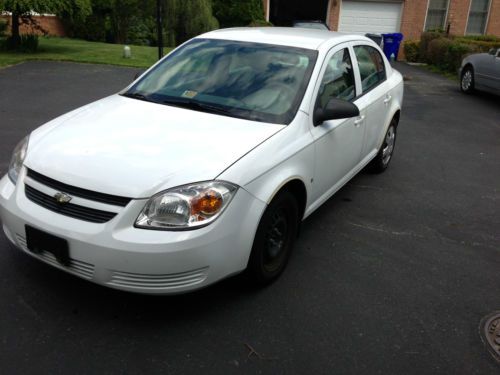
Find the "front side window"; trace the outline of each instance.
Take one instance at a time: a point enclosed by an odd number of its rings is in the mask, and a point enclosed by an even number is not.
[[[448,8],[449,0],[430,0],[428,4],[427,17],[426,16],[425,31],[434,30],[441,30],[445,28],[445,25]]]
[[[490,0],[472,0],[471,2],[468,20],[466,34],[484,34],[485,32],[488,15],[490,4]]]
[[[370,90],[386,79],[386,74],[384,61],[380,53],[374,48],[370,46],[361,45],[354,47],[360,73],[362,85],[362,92],[364,93]]]
[[[289,124],[295,116],[310,78],[317,56],[317,51],[306,49],[266,44],[209,39],[195,39],[175,51],[123,95],[143,100],[221,114],[250,120],[282,124]]]
[[[337,98],[349,101],[355,98],[355,83],[351,60],[348,49],[344,49],[337,52],[329,59],[321,84],[318,96],[319,103],[323,109],[331,98]]]

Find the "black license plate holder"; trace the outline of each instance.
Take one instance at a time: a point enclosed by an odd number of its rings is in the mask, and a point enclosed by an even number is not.
[[[53,254],[57,261],[64,266],[69,266],[70,262],[68,241],[62,238],[50,234],[27,225],[25,227],[27,246],[28,250],[36,254],[39,254],[44,251]]]

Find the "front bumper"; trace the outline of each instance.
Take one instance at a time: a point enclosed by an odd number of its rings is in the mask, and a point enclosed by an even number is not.
[[[241,187],[223,214],[213,223],[200,229],[181,231],[166,231],[139,229],[132,226],[147,200],[133,200],[112,220],[103,224],[96,224],[64,216],[44,208],[26,198],[24,180],[26,172],[24,168],[15,187],[6,175],[0,181],[0,217],[5,234],[10,241],[23,251],[51,265],[80,277],[108,287],[141,293],[158,294],[180,293],[201,288],[245,269],[247,264],[257,226],[266,205]],[[71,262],[68,266],[61,265],[50,252],[35,254],[27,249],[25,231],[26,224],[67,240],[69,244]]]

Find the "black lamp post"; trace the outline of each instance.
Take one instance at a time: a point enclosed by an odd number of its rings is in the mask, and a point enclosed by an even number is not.
[[[162,12],[162,0],[157,0],[157,12],[156,16],[157,20],[157,28],[158,48],[158,54],[160,60],[163,56],[163,39]]]

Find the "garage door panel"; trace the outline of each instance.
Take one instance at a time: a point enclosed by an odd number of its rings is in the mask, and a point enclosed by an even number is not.
[[[400,26],[402,3],[396,2],[355,1],[343,1],[341,9],[339,27],[339,31],[359,33],[389,33],[400,31]]]

